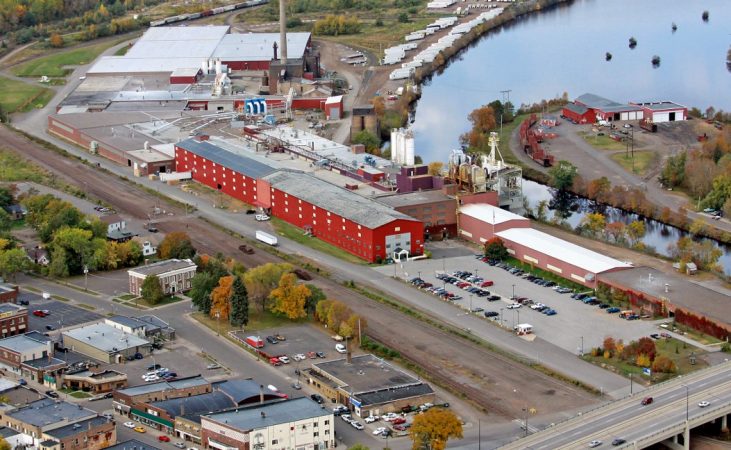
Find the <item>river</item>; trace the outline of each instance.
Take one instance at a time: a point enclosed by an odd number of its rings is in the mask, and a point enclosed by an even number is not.
[[[514,104],[531,103],[568,93],[571,100],[588,91],[620,102],[668,100],[704,110],[708,106],[731,111],[731,74],[726,65],[726,54],[731,43],[731,1],[725,0],[576,0],[537,14],[531,14],[485,36],[449,64],[447,68],[422,86],[422,96],[416,107],[414,128],[417,154],[425,161],[446,161],[451,149],[458,148],[458,136],[469,129],[468,115],[470,111],[495,99],[504,99],[501,91],[510,90],[509,99]],[[661,66],[653,68],[651,62],[653,55],[661,56]],[[635,49],[629,49],[629,37],[635,37],[638,43]],[[704,9],[709,11],[708,23],[701,20]],[[605,52],[613,53],[612,61],[605,61]],[[677,23],[677,32],[672,31],[672,23]]]

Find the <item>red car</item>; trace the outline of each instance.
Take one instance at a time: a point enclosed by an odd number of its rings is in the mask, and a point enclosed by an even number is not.
[[[485,280],[487,281],[483,281],[480,285],[480,287],[489,287],[494,285],[494,282],[490,280]]]
[[[158,440],[161,442],[170,442],[170,438],[168,436],[162,435],[158,437]]]
[[[32,314],[38,317],[45,317],[50,314],[49,313],[47,310],[34,310]]]
[[[401,417],[394,419],[392,422],[393,425],[398,425],[406,423],[406,419],[405,419]]]
[[[641,405],[648,405],[653,403],[653,397],[646,397],[641,401]]]
[[[277,357],[273,357],[269,359],[270,364],[271,364],[275,366],[281,366],[282,364],[282,362]]]

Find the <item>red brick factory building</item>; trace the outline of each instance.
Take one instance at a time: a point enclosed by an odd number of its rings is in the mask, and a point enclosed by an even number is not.
[[[191,172],[192,179],[246,203],[263,209],[319,238],[370,262],[378,262],[390,257],[422,255],[424,248],[424,227],[422,222],[392,208],[306,173],[277,169],[253,158],[234,153],[204,140],[188,139],[175,145],[176,167],[179,172]]]

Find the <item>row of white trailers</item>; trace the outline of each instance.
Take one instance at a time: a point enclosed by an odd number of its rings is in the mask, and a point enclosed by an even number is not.
[[[392,47],[387,48],[384,53],[383,65],[391,65],[399,63],[406,57],[406,51],[413,50],[418,47],[418,43],[414,42],[422,40],[426,35],[430,35],[441,29],[444,29],[452,26],[459,20],[456,16],[440,18],[427,26],[425,30],[417,31],[410,34],[405,37],[407,43]]]
[[[436,42],[416,55],[411,62],[403,63],[401,68],[395,70],[390,74],[389,79],[394,80],[406,79],[410,77],[414,69],[426,63],[431,63],[441,51],[452,46],[461,36],[481,24],[498,16],[503,10],[503,8],[497,8],[482,13],[474,19],[454,27],[448,35],[442,37]],[[456,16],[452,24],[456,23]],[[392,63],[400,62],[400,58],[399,60]]]

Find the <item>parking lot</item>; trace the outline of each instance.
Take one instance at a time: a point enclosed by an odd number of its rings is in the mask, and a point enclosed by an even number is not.
[[[585,352],[594,346],[600,346],[607,335],[627,342],[657,332],[657,322],[645,320],[628,321],[595,306],[585,304],[581,301],[572,299],[569,293],[561,294],[549,287],[544,287],[497,267],[488,265],[471,255],[449,258],[411,261],[396,265],[382,266],[375,269],[387,275],[396,276],[406,281],[418,277],[460,298],[456,300],[444,300],[434,293],[434,301],[448,301],[455,305],[455,314],[478,314],[484,317],[485,312],[490,312],[493,316],[490,320],[512,330],[517,324],[531,324],[535,335],[573,353],[579,352],[582,345]],[[467,271],[495,284],[481,289],[491,292],[489,296],[481,296],[467,291],[437,278],[440,273],[452,273],[456,271]],[[543,303],[557,312],[549,316],[527,306],[511,309],[513,295],[518,298],[525,297],[533,301]],[[492,301],[488,300],[491,296],[500,296]],[[468,285],[479,287],[479,284],[471,283]]]
[[[304,325],[298,326],[281,327],[276,329],[259,330],[255,333],[237,332],[236,335],[242,340],[251,335],[261,336],[265,346],[259,349],[272,356],[287,356],[288,362],[283,365],[300,365],[304,368],[308,367],[309,363],[345,357],[344,355],[336,352],[335,347],[338,343],[314,326]],[[267,341],[267,337],[273,337],[279,335],[286,339],[275,344]],[[294,355],[303,355],[307,358],[302,361],[295,361]],[[323,354],[318,357],[317,352]]]
[[[215,381],[224,377],[228,378],[228,371],[223,367],[216,369],[207,369],[207,365],[212,362],[194,351],[183,341],[176,341],[171,343],[166,343],[163,349],[154,351],[152,355],[139,360],[128,361],[118,364],[112,364],[105,367],[126,373],[128,377],[128,382],[130,386],[146,384],[142,379],[142,375],[150,371],[147,367],[157,364],[176,373],[178,378],[180,378],[202,374],[208,380]]]
[[[18,297],[19,303],[23,301],[28,301],[29,305],[24,305],[28,308],[29,316],[29,330],[33,330],[41,332],[46,332],[74,326],[89,322],[97,321],[103,318],[101,315],[92,311],[74,306],[72,304],[56,300],[52,298],[44,299],[41,295],[25,292],[21,292]],[[35,310],[47,310],[48,314],[44,317],[34,315]]]

